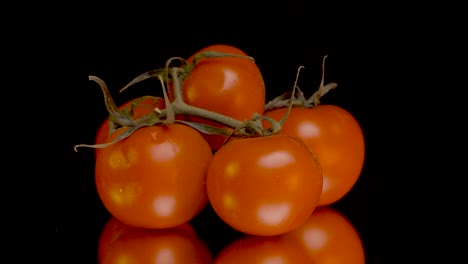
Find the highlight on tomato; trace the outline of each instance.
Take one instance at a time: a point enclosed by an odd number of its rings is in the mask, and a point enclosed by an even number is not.
[[[262,114],[266,98],[264,80],[259,68],[252,59],[240,57],[219,57],[217,58],[206,58],[200,59],[196,65],[182,81],[182,91],[184,103],[208,110],[242,121],[250,119],[254,113]],[[200,52],[212,51],[244,56],[248,56],[245,52],[236,47],[228,45],[219,44],[205,47],[195,53],[187,59],[188,63],[192,62]],[[218,150],[222,145],[227,137],[223,135],[212,135],[201,133],[214,151]],[[187,116],[188,121],[199,122],[218,127],[229,128],[215,121],[193,116]]]
[[[197,236],[193,228],[188,222],[176,227],[165,229],[148,229],[129,226],[124,224],[112,216],[104,226],[99,237],[98,244],[98,264],[105,264],[128,263],[139,263],[164,264],[168,263],[175,264],[200,263],[209,264],[214,263],[212,253],[204,241]]]
[[[350,221],[340,212],[334,208],[327,206],[321,206],[316,209],[305,223],[296,229],[285,234],[281,235],[282,238],[293,243],[297,243],[309,256],[312,261],[307,263],[326,264],[330,263],[343,264],[365,264],[365,253],[361,239],[358,232]]]
[[[132,99],[127,101],[123,104],[118,107],[118,110],[125,114],[125,115],[131,119],[136,120],[141,117],[154,111],[155,108],[161,109],[161,110],[165,108],[165,104],[164,99],[160,97],[150,96],[143,96],[143,97]],[[95,140],[95,144],[100,144],[104,142],[109,135],[113,132],[114,128],[110,118],[106,118],[106,119],[100,126],[96,134]]]
[[[275,135],[271,136],[243,138],[230,141],[219,149],[214,155],[208,168],[206,184],[209,200],[215,212],[229,225],[237,230],[248,234],[264,236],[278,235],[292,230],[303,224],[318,205],[322,188],[322,170],[315,156],[303,142],[286,135]]]
[[[205,185],[206,171],[213,155],[210,147],[197,130],[185,125],[179,124],[159,125],[140,128],[128,137],[96,151],[95,180],[99,196],[107,210],[115,217],[127,225],[148,228],[171,228],[189,221],[205,207],[208,201]],[[107,140],[109,143],[128,128],[123,127],[116,130]]]
[[[288,117],[282,126],[280,134],[284,134],[298,138],[308,145],[316,156],[323,169],[323,188],[319,203],[320,206],[332,204],[342,198],[350,191],[357,181],[361,173],[363,167],[365,154],[365,144],[362,130],[359,124],[350,112],[336,105],[330,105],[320,104],[312,107],[293,107],[290,112]],[[264,112],[264,115],[279,121],[287,111],[285,107]]]
[[[215,259],[215,264],[246,264],[275,263],[288,264],[311,263],[307,254],[299,245],[282,240],[279,236],[258,236],[246,235],[230,243],[221,250],[217,255]]]

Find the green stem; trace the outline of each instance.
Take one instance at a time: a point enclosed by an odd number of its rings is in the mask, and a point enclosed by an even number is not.
[[[199,62],[201,60],[207,58],[219,58],[228,57],[239,58],[248,59],[254,62],[255,62],[254,58],[250,56],[249,56],[234,54],[220,52],[208,50],[209,51],[204,51],[196,54],[192,62],[186,66],[186,72],[189,74],[196,66]]]
[[[175,121],[175,113],[174,113],[172,105],[169,98],[167,94],[165,83],[161,75],[159,75],[158,78],[160,80],[162,87],[162,89],[166,106],[166,116],[167,114],[166,123],[169,124],[173,124]]]
[[[183,69],[175,67],[172,68],[173,83],[174,103],[183,103],[183,99],[182,90],[181,80],[178,73],[183,73]]]
[[[316,106],[321,103],[320,102],[320,98],[322,97],[331,90],[336,88],[338,84],[334,83],[329,83],[326,85],[324,85],[325,69],[325,61],[327,57],[327,55],[326,54],[323,58],[322,63],[322,74],[319,89],[305,102],[310,105]]]
[[[176,115],[182,115],[186,114],[212,120],[218,122],[232,128],[243,126],[243,122],[225,115],[220,114],[215,112],[204,109],[186,104],[183,99],[181,79],[183,75],[178,73],[183,73],[184,69],[176,67],[172,67],[172,76],[173,86],[174,98],[173,102],[166,106],[167,108],[162,110],[157,114],[160,119],[166,118],[170,118],[171,112]],[[168,111],[168,107],[172,107],[172,110]]]
[[[172,104],[173,112],[174,110],[175,115],[182,115],[186,114],[191,116],[195,116],[207,119],[218,122],[232,128],[236,128],[242,126],[243,122],[225,115],[220,114],[215,112],[192,106],[187,104],[184,102],[175,102],[175,100]],[[167,110],[163,109],[158,115],[161,120],[167,116]]]
[[[304,66],[300,66],[297,71],[296,78],[294,84],[293,89],[291,93],[291,96],[288,107],[286,112],[283,116],[279,122],[280,126],[283,126],[289,116],[290,113],[293,106],[293,102],[295,97],[295,92],[298,87],[297,84],[299,76],[300,70],[305,67]]]

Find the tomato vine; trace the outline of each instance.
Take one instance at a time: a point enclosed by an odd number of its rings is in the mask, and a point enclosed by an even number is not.
[[[295,95],[291,95],[291,92],[287,92],[274,98],[274,99],[268,102],[264,107],[265,111],[271,110],[283,107],[296,106],[311,108],[320,104],[320,98],[329,92],[337,87],[337,83],[332,82],[325,85],[324,83],[325,67],[325,61],[328,56],[324,56],[322,62],[322,75],[320,85],[317,91],[313,95],[308,98],[306,98],[304,94],[297,85],[297,78],[295,83],[295,87],[297,91]]]
[[[241,121],[219,113],[190,105],[184,102],[182,94],[182,87],[181,82],[185,77],[189,75],[199,61],[204,58],[211,58],[234,57],[253,60],[252,57],[213,51],[203,51],[195,55],[193,61],[188,64],[183,58],[177,57],[173,57],[167,60],[164,68],[146,72],[138,76],[120,90],[121,93],[132,85],[150,78],[157,78],[160,80],[166,104],[166,109],[161,109],[155,108],[154,111],[135,120],[119,111],[105,82],[97,76],[89,76],[89,80],[94,81],[99,85],[103,93],[106,107],[112,119],[117,125],[129,127],[126,131],[122,133],[112,141],[101,144],[80,144],[75,146],[75,152],[80,147],[103,148],[128,137],[134,132],[141,127],[178,122],[185,124],[194,128],[203,133],[210,134],[222,134],[229,137],[236,136],[248,137],[257,136],[265,136],[277,134],[281,129],[281,125],[286,120],[288,111],[280,122],[259,113],[256,113],[248,120]],[[302,100],[300,96],[296,99],[295,94],[297,88],[297,81],[302,65],[298,70],[294,86],[292,92],[286,93],[265,105],[267,108],[286,106],[290,108],[295,104],[297,100]],[[233,132],[206,124],[180,120],[175,120],[174,115],[187,115],[200,117],[215,121],[234,129]],[[167,88],[171,83],[174,88],[174,99],[171,103],[167,95]],[[169,67],[173,60],[178,60],[183,63],[182,67]],[[333,84],[325,86],[321,85],[323,88],[321,91],[322,96],[328,90],[333,88]],[[268,121],[271,125],[268,129],[263,128],[262,121]]]
[[[190,105],[183,101],[181,81],[192,72],[201,59],[233,57],[255,61],[252,57],[209,50],[196,53],[192,61],[188,63],[185,59],[178,57],[169,58],[166,62],[165,67],[140,74],[123,87],[120,92],[124,91],[135,84],[151,78],[156,78],[160,80],[166,105],[166,109],[155,108],[154,111],[135,120],[129,116],[119,111],[105,82],[97,76],[89,76],[89,80],[94,81],[99,85],[103,93],[106,107],[111,119],[116,125],[130,127],[111,142],[100,144],[79,144],[74,146],[75,152],[80,147],[103,148],[128,137],[139,128],[161,124],[167,124],[177,122],[190,126],[205,134],[219,134],[229,136],[226,140],[233,136],[249,137],[274,135],[279,133],[283,124],[286,120],[292,107],[297,106],[311,108],[320,104],[320,98],[331,90],[336,88],[337,84],[333,82],[324,85],[325,61],[328,56],[323,56],[322,67],[322,76],[319,88],[311,97],[305,98],[304,94],[297,85],[299,74],[303,66],[298,68],[296,77],[292,91],[286,92],[276,97],[264,105],[264,110],[267,111],[284,107],[289,108],[280,121],[259,113],[252,115],[251,119],[242,121],[219,113]],[[235,130],[231,131],[206,124],[181,120],[175,120],[175,115],[187,115],[200,117],[215,121]],[[167,97],[168,87],[173,84],[174,99],[172,103]],[[175,59],[182,63],[180,67],[170,65]],[[269,127],[265,129],[263,125],[264,121],[269,122]]]

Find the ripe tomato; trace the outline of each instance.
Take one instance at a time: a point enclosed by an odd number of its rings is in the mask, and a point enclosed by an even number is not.
[[[212,254],[206,244],[193,233],[193,228],[188,222],[177,227],[166,229],[148,229],[133,227],[124,224],[112,216],[102,230],[98,242],[98,264],[105,264],[128,263],[159,263],[164,264],[169,263],[173,264],[200,263],[210,264],[214,262]]]
[[[165,105],[164,99],[160,97],[147,97],[137,102],[138,98],[130,100],[118,107],[120,111],[133,111],[132,114],[133,119],[135,120],[143,116],[152,112],[155,108],[164,109]],[[95,140],[95,144],[100,144],[104,142],[110,133],[110,121],[108,117],[101,125],[98,130],[96,136]],[[132,110],[132,104],[135,102],[134,106]]]
[[[359,234],[349,220],[337,210],[330,207],[318,207],[303,225],[296,229],[281,236],[286,240],[298,243],[307,253],[311,257],[312,263],[321,264],[333,263],[340,264],[365,264],[365,252]]]
[[[285,135],[247,138],[230,141],[215,153],[208,169],[206,185],[209,199],[216,213],[228,224],[235,229],[248,234],[267,236],[282,234],[295,228],[305,222],[317,205],[320,197],[322,186],[322,177],[321,168],[314,155],[303,142]]]
[[[243,58],[223,57],[225,58],[207,58],[200,60],[196,67],[182,82],[182,92],[184,101],[188,104],[225,115],[241,121],[251,118],[254,113],[262,114],[265,102],[265,87],[263,78],[259,69],[255,63],[249,59]],[[198,52],[210,50],[246,56],[244,52],[238,48],[227,45],[211,45]],[[202,134],[209,143],[213,150],[218,150],[224,142],[226,137],[221,135],[214,135]],[[189,121],[200,122],[219,127],[223,127],[222,125],[210,120],[201,119],[196,117],[188,117]],[[190,62],[194,59],[195,53],[186,61]]]
[[[241,263],[246,264],[263,264],[270,263],[287,264],[310,263],[308,255],[306,253],[301,247],[294,243],[289,243],[276,236],[262,237],[264,236],[252,236],[248,235],[240,238],[232,242],[222,249],[215,259],[215,264],[237,264]]]
[[[280,133],[286,134],[300,139],[306,143],[312,150],[315,154],[323,169],[323,188],[320,200],[318,205],[328,205],[333,203],[340,199],[349,192],[359,178],[363,166],[365,153],[365,145],[363,133],[357,121],[349,112],[342,108],[332,105],[319,105],[312,108],[306,108],[296,107],[292,108],[287,120],[284,124]],[[264,115],[271,117],[276,120],[280,120],[286,112],[287,108],[282,108],[265,112]]]
[[[191,220],[208,203],[205,185],[205,178],[208,165],[212,157],[212,152],[208,144],[195,129],[181,124],[173,124],[171,125],[160,125],[140,128],[128,137],[96,152],[95,179],[98,193],[103,203],[110,213],[125,224],[138,227],[153,228],[170,228]],[[121,127],[107,139],[110,141],[127,128]]]

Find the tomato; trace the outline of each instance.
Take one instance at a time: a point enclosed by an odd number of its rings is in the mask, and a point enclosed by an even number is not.
[[[195,129],[181,124],[173,124],[171,125],[158,125],[140,128],[128,137],[96,152],[95,179],[98,193],[103,203],[110,213],[125,224],[138,227],[153,228],[168,228],[176,226],[188,221],[201,211],[208,201],[205,186],[205,179],[207,167],[212,157],[212,152],[208,144]],[[123,126],[109,137],[109,142],[127,128]]]
[[[118,109],[121,111],[131,111],[132,117],[135,120],[143,116],[152,112],[155,108],[164,109],[165,105],[164,99],[160,97],[146,97],[140,101],[138,98],[130,100],[119,106]],[[110,133],[110,121],[108,117],[101,125],[98,130],[96,136],[95,140],[95,144],[100,144],[104,142]],[[135,103],[132,110],[132,104],[135,102]]]
[[[287,232],[297,227],[306,221],[318,203],[322,187],[322,177],[321,168],[314,155],[303,142],[285,135],[246,138],[230,141],[216,152],[208,168],[206,185],[209,199],[214,210],[225,222],[235,229],[248,234],[267,236],[276,235]]]
[[[310,257],[313,263],[322,264],[334,263],[339,264],[365,264],[365,254],[362,242],[358,233],[352,224],[342,213],[331,207],[323,206],[316,209],[307,221],[303,225],[296,229],[281,236],[286,240],[298,243],[307,253]]]
[[[201,60],[190,74],[182,81],[182,92],[184,101],[188,104],[225,115],[241,121],[251,118],[254,113],[262,114],[265,102],[265,87],[262,75],[256,64],[251,59],[241,58],[225,57],[223,58],[206,58]],[[208,50],[246,56],[246,53],[235,47],[227,45],[212,45],[200,50],[199,52]],[[218,150],[223,144],[226,137],[222,135],[214,135],[202,134],[209,143],[213,150]],[[210,120],[202,119],[197,117],[189,116],[188,119],[193,122],[200,122],[219,127],[225,126]],[[186,61],[190,62],[194,59],[195,53]]]
[[[112,216],[102,230],[98,242],[98,264],[104,264],[133,263],[137,264],[148,263],[155,264],[159,263],[164,264],[169,263],[173,264],[200,263],[204,263],[209,264],[214,262],[212,254],[206,244],[192,232],[193,228],[188,222],[177,227],[166,229],[148,229],[133,227],[124,224]]]
[[[320,200],[319,205],[328,205],[333,203],[340,199],[348,193],[357,181],[361,173],[364,161],[365,153],[365,144],[362,130],[356,119],[349,112],[342,108],[334,105],[319,105],[312,108],[306,108],[296,107],[292,108],[287,120],[284,124],[280,133],[299,138],[307,144],[315,154],[323,169],[323,188]],[[286,107],[266,112],[263,114],[279,121],[286,112]]]
[[[271,237],[257,236],[248,235],[240,238],[232,242],[222,249],[220,253],[216,256],[215,261],[216,264],[263,264],[270,263],[287,264],[310,263],[309,258],[305,251],[299,246],[293,243],[289,243],[275,236]]]

